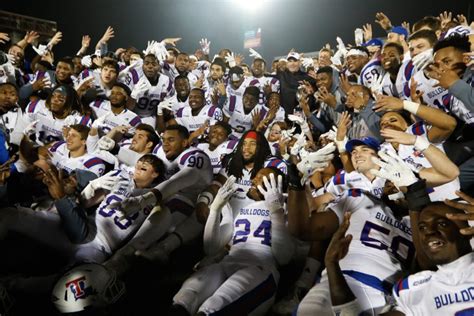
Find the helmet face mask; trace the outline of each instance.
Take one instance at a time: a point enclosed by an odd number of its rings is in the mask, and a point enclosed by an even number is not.
[[[79,312],[88,309],[104,307],[114,303],[125,293],[125,284],[116,278],[115,272],[108,270],[102,265],[94,263],[89,263],[74,267],[63,275],[57,282],[54,287],[52,294],[52,301],[59,312],[64,313]]]

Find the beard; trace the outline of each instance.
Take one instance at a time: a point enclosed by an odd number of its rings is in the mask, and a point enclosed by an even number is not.
[[[124,106],[126,105],[126,101],[123,101],[119,103],[114,103],[110,102],[111,106],[115,108],[125,107]]]
[[[243,159],[244,165],[251,163],[253,163],[255,159],[254,155],[253,157],[246,159],[245,158]]]

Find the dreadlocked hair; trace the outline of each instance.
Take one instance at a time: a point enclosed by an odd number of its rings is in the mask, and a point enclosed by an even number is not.
[[[251,130],[244,133],[233,152],[230,154],[225,156],[223,160],[223,165],[228,175],[233,175],[238,179],[242,178],[243,174],[244,165],[244,161],[242,153],[243,144],[246,137],[249,132],[254,132],[257,136],[257,145],[255,154],[254,159],[254,166],[251,173],[251,178],[253,179],[257,173],[264,165],[265,160],[271,155],[271,150],[269,145],[263,133]]]

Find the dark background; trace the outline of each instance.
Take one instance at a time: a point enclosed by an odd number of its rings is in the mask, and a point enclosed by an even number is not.
[[[336,36],[341,36],[345,42],[353,42],[353,30],[364,23],[371,22],[374,30],[374,36],[385,36],[385,32],[374,21],[376,12],[382,11],[397,25],[404,21],[412,23],[426,15],[436,15],[445,10],[449,10],[456,14],[462,13],[471,21],[474,16],[473,1],[440,1],[418,0],[385,1],[377,0],[360,1],[338,0],[263,0],[261,5],[254,14],[246,10],[235,0],[81,0],[77,1],[27,0],[0,0],[0,9],[20,14],[56,21],[64,35],[63,40],[55,49],[57,56],[71,55],[76,53],[80,46],[82,35],[89,34],[92,38],[90,53],[108,25],[114,26],[115,36],[110,42],[110,50],[131,45],[143,50],[148,40],[160,40],[166,37],[180,37],[184,38],[178,44],[179,49],[192,53],[199,47],[198,40],[206,36],[211,42],[211,56],[217,53],[218,49],[225,47],[244,54],[249,62],[248,54],[243,47],[243,35],[245,31],[262,27],[263,47],[257,50],[268,59],[281,55],[286,55],[291,47],[301,52],[318,50],[328,41],[334,48]],[[253,6],[259,0],[247,1]]]

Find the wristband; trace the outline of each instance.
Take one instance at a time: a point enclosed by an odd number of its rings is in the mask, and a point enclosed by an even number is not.
[[[417,212],[421,211],[425,206],[432,202],[431,201],[427,192],[426,185],[426,180],[422,179],[412,184],[407,187],[407,191],[405,194],[406,202],[407,200],[409,210]]]
[[[213,202],[214,198],[212,194],[210,192],[204,191],[198,196],[197,203],[199,203],[201,202],[207,205],[209,205]]]
[[[416,151],[423,152],[430,146],[430,142],[425,138],[420,136],[416,136],[416,141],[415,139],[414,147]]]
[[[415,115],[416,115],[420,105],[417,103],[409,101],[403,101],[403,109]]]
[[[339,153],[343,153],[347,151],[346,150],[345,147],[348,140],[347,136],[346,135],[342,141],[334,140],[334,141],[339,152]]]
[[[302,184],[301,183],[301,177],[299,176],[299,172],[296,165],[291,163],[288,167],[288,181],[289,181],[288,185],[290,189],[300,191],[304,190],[304,188]]]

